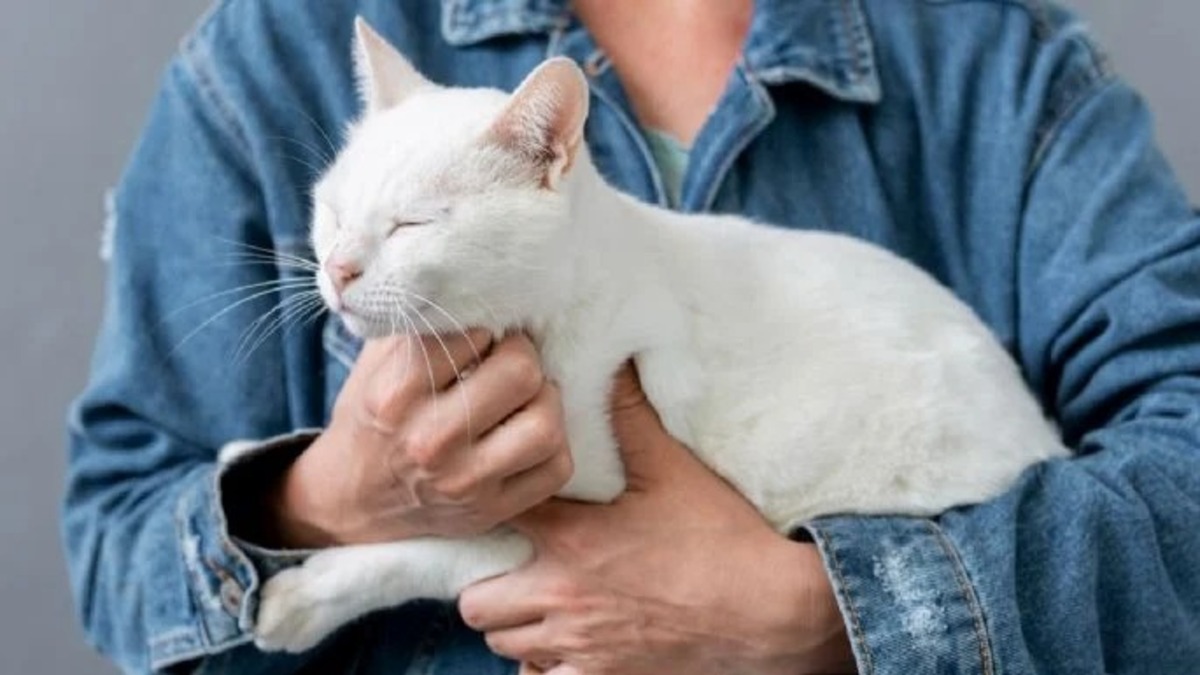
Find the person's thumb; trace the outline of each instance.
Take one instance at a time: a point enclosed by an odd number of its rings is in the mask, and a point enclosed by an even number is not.
[[[659,473],[658,469],[667,457],[663,455],[677,445],[663,426],[658,414],[652,406],[642,388],[636,369],[629,361],[618,372],[614,379],[610,397],[610,424],[622,456],[627,476],[632,485],[643,479],[651,479]]]

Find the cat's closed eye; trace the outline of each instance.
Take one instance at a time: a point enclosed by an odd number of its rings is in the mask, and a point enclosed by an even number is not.
[[[404,228],[421,226],[430,224],[434,221],[428,218],[424,219],[408,219],[398,218],[393,220],[387,236],[391,236],[401,229]]]

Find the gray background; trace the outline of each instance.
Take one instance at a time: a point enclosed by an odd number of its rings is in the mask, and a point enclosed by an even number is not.
[[[156,0],[21,2],[7,0],[0,14],[0,214],[4,235],[0,250],[0,353],[8,360],[0,390],[0,614],[0,675],[59,675],[112,672],[85,647],[73,616],[58,541],[56,517],[64,463],[62,419],[66,403],[82,385],[92,338],[101,311],[103,270],[97,256],[104,190],[115,181],[144,116],[161,68],[182,35],[206,6],[205,0]],[[1200,68],[1200,43],[1192,35],[1200,21],[1200,6],[1190,0],[1074,0],[1110,48],[1119,70],[1144,90],[1158,116],[1160,137],[1194,198],[1200,198],[1200,135],[1193,128],[1200,116],[1200,95],[1193,69]]]

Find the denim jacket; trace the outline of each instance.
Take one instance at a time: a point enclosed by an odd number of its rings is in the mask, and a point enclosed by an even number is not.
[[[779,226],[844,232],[880,244],[921,265],[973,307],[1012,354],[1076,455],[1032,468],[1002,498],[935,517],[824,517],[806,527],[823,554],[862,673],[1200,673],[1200,222],[1158,148],[1144,102],[1120,80],[1075,16],[1043,0],[759,0],[741,58],[692,149],[678,209],[738,213]],[[357,107],[350,56],[353,17],[362,13],[436,82],[510,89],[544,57],[563,53],[584,65],[593,97],[586,142],[606,179],[645,201],[666,204],[663,182],[611,64],[561,0],[225,0],[205,17],[168,68],[143,136],[115,193],[107,307],[89,382],[70,414],[70,465],[62,527],[79,615],[91,642],[128,672],[285,673],[506,673],[513,665],[492,656],[447,603],[418,602],[356,622],[309,655],[260,655],[250,643],[262,579],[304,554],[263,550],[229,536],[217,449],[234,438],[268,439],[259,452],[294,453],[325,420],[359,346],[335,319],[294,325],[247,347],[247,330],[292,290],[250,285],[301,277],[291,266],[252,264],[230,241],[306,257],[307,191]]]

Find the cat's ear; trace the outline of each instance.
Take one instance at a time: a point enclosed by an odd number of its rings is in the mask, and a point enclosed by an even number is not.
[[[526,78],[513,94],[507,106],[490,130],[491,140],[529,161],[541,173],[543,186],[552,189],[556,188],[560,180],[570,169],[579,151],[589,107],[589,93],[588,82],[579,67],[570,58],[556,57],[542,63]]]
[[[354,53],[357,82],[361,100],[365,109],[371,112],[379,112],[399,105],[414,92],[422,88],[433,86],[405,57],[371,27],[360,15],[355,21],[355,38]]]

